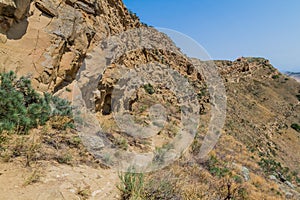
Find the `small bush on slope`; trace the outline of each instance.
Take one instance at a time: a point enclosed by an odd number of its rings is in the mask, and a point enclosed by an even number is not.
[[[143,199],[144,193],[144,174],[140,173],[128,172],[123,173],[119,174],[119,177],[121,181],[121,184],[116,187],[121,191],[122,197],[122,199],[126,200],[128,199],[132,200]]]
[[[8,73],[4,73],[0,74],[0,135],[4,131],[15,131],[20,134],[21,133],[27,133],[29,129],[37,127],[39,125],[44,125],[46,121],[48,121],[50,117],[55,116],[65,116],[72,117],[72,110],[69,102],[66,101],[57,97],[54,97],[49,94],[40,95],[32,88],[30,80],[24,77],[17,79],[15,74],[12,71]]]
[[[291,125],[291,129],[292,128],[298,132],[300,132],[300,125],[295,123]]]

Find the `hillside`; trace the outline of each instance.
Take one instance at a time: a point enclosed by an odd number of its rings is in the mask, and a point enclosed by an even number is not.
[[[0,199],[271,199],[300,199],[300,83],[278,71],[265,58],[239,58],[234,61],[221,60],[203,61],[185,56],[168,36],[140,22],[138,17],[124,6],[121,0],[78,0],[41,0],[33,1],[6,0],[0,2],[0,73],[14,71],[18,77],[24,76],[30,79],[33,87],[40,94],[47,92],[71,101],[74,113],[73,117],[52,116],[45,124],[32,129],[28,133],[19,131],[19,127],[13,130],[0,132]],[[125,172],[120,172],[120,165],[122,170],[129,168],[134,163],[136,167]],[[1,94],[2,102],[7,96]],[[74,126],[66,127],[71,121]]]

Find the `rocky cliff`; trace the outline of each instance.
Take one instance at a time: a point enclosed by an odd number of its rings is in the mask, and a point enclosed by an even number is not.
[[[14,70],[20,75],[31,75],[33,84],[41,91],[56,91],[74,80],[77,72],[86,54],[93,45],[109,35],[119,33],[128,29],[141,26],[138,18],[127,10],[121,1],[96,1],[90,0],[74,1],[68,0],[64,1],[44,0],[32,2],[28,0],[24,1],[18,1],[9,0],[0,2],[1,30],[1,60],[0,67],[1,71]]]

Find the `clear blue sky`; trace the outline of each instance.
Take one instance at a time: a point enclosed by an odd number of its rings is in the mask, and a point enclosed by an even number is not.
[[[187,35],[195,40],[202,45],[213,59],[226,59],[233,60],[241,56],[253,56],[264,57],[270,60],[273,65],[282,71],[300,71],[300,0],[123,0],[126,6],[140,17],[141,21],[153,26],[172,29]],[[186,48],[181,46],[182,50]]]

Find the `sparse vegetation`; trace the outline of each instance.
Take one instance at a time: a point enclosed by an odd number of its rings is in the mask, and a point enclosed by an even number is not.
[[[283,167],[281,163],[276,161],[273,159],[262,158],[260,162],[258,163],[265,173],[269,175],[274,175],[280,180],[284,182],[284,181],[288,181],[292,182],[293,181],[297,182],[298,179],[299,181],[298,172],[294,171],[291,172],[289,168],[287,167]]]
[[[30,142],[28,147],[26,147],[25,155],[26,157],[26,163],[25,165],[29,167],[31,164],[31,162],[36,160],[37,154],[40,149],[41,145],[40,142],[37,142],[33,140],[31,141]]]
[[[156,148],[155,151],[155,155],[153,161],[155,163],[159,165],[164,163],[164,159],[166,152],[166,150],[162,148]]]
[[[208,161],[207,166],[210,173],[215,176],[220,177],[224,177],[231,172],[230,171],[227,167],[221,166],[221,164],[217,159],[215,156],[211,156],[209,160]]]
[[[259,63],[263,63],[267,60],[265,58],[259,57],[245,57],[249,63],[257,62]]]
[[[69,145],[75,147],[75,148],[79,146],[82,142],[80,137],[79,136],[75,136],[73,137],[69,140],[68,141]]]
[[[72,159],[72,155],[71,154],[67,152],[67,153],[60,155],[57,157],[57,161],[62,164],[71,164]]]
[[[200,98],[207,96],[207,88],[202,88],[201,90],[197,95],[198,99],[202,99]]]
[[[291,125],[291,129],[292,128],[298,132],[300,132],[300,125],[296,123],[294,123]]]
[[[243,187],[233,179],[229,177],[224,177],[226,178],[223,178],[219,181],[217,190],[216,191],[216,196],[219,197],[218,199],[230,200],[235,199],[241,199],[239,200],[247,199],[248,194],[245,188]]]
[[[139,19],[137,15],[135,14],[137,13],[135,13],[131,10],[129,8],[128,12],[133,19]]]
[[[159,165],[159,164],[163,164],[165,160],[164,161],[167,152],[171,149],[175,148],[174,147],[172,143],[169,143],[165,144],[161,147],[156,147],[155,152],[154,159],[153,157],[153,162]]]
[[[260,162],[258,163],[260,167],[264,170],[265,173],[273,174],[274,172],[278,172],[282,170],[283,169],[280,162],[275,161],[274,159],[262,158]]]
[[[278,79],[280,76],[276,74],[277,75],[273,75],[272,78],[274,79]]]
[[[105,164],[110,165],[112,164],[112,159],[110,154],[107,153],[103,156],[103,160]]]
[[[149,200],[172,199],[178,199],[176,192],[176,188],[171,182],[169,177],[165,177],[160,180],[154,179],[147,180],[149,181],[144,185],[146,185],[145,190],[145,198],[143,198]]]
[[[130,172],[120,173],[119,176],[121,183],[116,187],[120,190],[121,194],[121,199],[124,200],[134,200],[143,199],[144,197],[145,192],[144,183],[144,174],[140,173],[135,173],[132,171],[128,171]]]
[[[32,173],[31,173],[29,177],[27,177],[23,185],[24,186],[30,185],[36,183],[40,181],[41,175],[42,175],[40,170],[38,169],[34,169]]]
[[[174,199],[178,199],[176,192],[176,187],[170,181],[170,177],[161,177],[158,179],[154,177],[149,177],[147,178],[144,174],[140,173],[134,173],[131,169],[131,171],[119,174],[119,177],[122,183],[116,186],[121,192],[121,199],[126,200],[149,200]]]
[[[29,129],[37,127],[39,125],[44,125],[51,117],[56,116],[63,116],[72,117],[72,109],[69,102],[65,100],[53,96],[49,94],[40,95],[32,88],[31,83],[29,79],[24,77],[17,79],[15,74],[12,71],[8,73],[4,73],[0,74],[0,135],[4,131],[10,131],[15,132],[20,134],[27,133]]]
[[[145,84],[144,87],[145,91],[149,94],[151,95],[155,93],[154,87],[149,83],[150,84]]]
[[[90,195],[91,197],[91,192],[90,187],[87,187],[83,188],[79,188],[77,192],[76,193],[80,196],[82,200],[86,200],[89,199]]]
[[[142,113],[147,110],[147,106],[143,105],[139,107],[139,111]]]
[[[117,147],[123,150],[127,150],[128,148],[128,143],[126,139],[124,138],[117,138],[115,142],[114,142]]]

